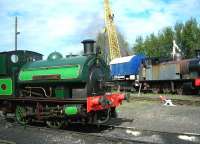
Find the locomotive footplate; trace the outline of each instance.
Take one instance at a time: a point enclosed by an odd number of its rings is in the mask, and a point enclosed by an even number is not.
[[[86,98],[80,99],[64,99],[48,98],[44,98],[28,97],[10,97],[8,98],[7,96],[3,97],[5,96],[1,96],[0,99],[0,101],[4,101],[19,102],[44,102],[53,103],[62,104],[66,103],[67,104],[85,104],[87,103],[87,99]]]

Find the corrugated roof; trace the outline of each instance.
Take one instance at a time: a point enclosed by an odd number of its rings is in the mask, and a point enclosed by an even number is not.
[[[110,63],[110,65],[114,64],[125,63],[130,61],[135,55],[131,55],[133,56],[129,56],[118,58],[113,59]]]

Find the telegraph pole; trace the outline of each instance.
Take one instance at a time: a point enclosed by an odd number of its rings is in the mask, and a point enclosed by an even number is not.
[[[17,26],[18,26],[17,15],[15,18],[15,51],[17,51],[17,35],[21,33],[19,31],[18,33]]]

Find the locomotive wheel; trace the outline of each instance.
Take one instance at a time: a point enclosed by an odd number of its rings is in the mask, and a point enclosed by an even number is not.
[[[62,128],[64,124],[64,122],[60,120],[47,120],[46,123],[48,127],[56,129]]]
[[[16,109],[15,114],[17,122],[22,125],[26,125],[28,122],[28,120],[26,116],[27,114],[25,107],[19,106],[17,106]]]
[[[97,124],[103,124],[109,121],[111,116],[111,111],[112,110],[108,109],[106,110],[105,110],[101,112],[97,113],[97,119],[96,117],[97,121]]]
[[[118,118],[118,114],[115,108],[112,108],[111,111],[111,117],[114,118]]]

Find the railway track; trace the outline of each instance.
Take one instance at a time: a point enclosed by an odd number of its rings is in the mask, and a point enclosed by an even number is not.
[[[166,132],[150,130],[145,130],[139,129],[132,127],[126,127],[115,125],[110,125],[106,124],[102,125],[84,125],[76,124],[69,126],[64,129],[54,129],[48,128],[44,125],[37,125],[33,124],[35,125],[27,125],[25,129],[25,130],[30,131],[27,129],[34,129],[37,133],[37,131],[48,132],[50,131],[58,135],[62,134],[67,135],[73,135],[76,137],[81,137],[87,141],[88,138],[95,140],[103,140],[103,143],[133,143],[155,143],[161,144],[170,143],[179,143],[183,144],[194,143],[200,143],[200,134],[192,133],[184,133],[170,132]],[[15,127],[23,127],[15,122],[11,124]]]
[[[15,142],[3,140],[0,140],[0,144],[17,144]]]
[[[101,125],[107,127],[120,131],[122,131],[121,134],[124,132],[127,132],[125,133],[131,137],[128,139],[134,139],[139,141],[155,143],[182,143],[180,144],[189,143],[200,143],[200,134],[196,133],[185,133],[161,131],[150,130],[138,129],[134,127],[128,127],[112,125]]]
[[[85,126],[87,125],[73,124],[73,125],[63,129],[55,129],[49,128],[42,124],[36,125],[29,125],[23,126],[15,122],[12,122],[12,127],[10,126],[9,128],[15,127],[13,128],[15,129],[20,128],[24,128],[25,132],[27,129],[27,132],[31,129],[37,132],[41,131],[42,133],[46,133],[53,132],[55,136],[56,135],[64,134],[65,135],[70,135],[74,136],[78,138],[81,138],[85,140],[84,143],[87,143],[87,140],[88,138],[94,140],[93,142],[101,140],[102,143],[109,143],[116,144],[120,143],[129,144],[133,143],[134,144],[142,144],[149,143],[151,144],[151,142],[140,141],[132,139],[128,139],[127,137],[117,137],[113,135],[108,135],[104,132],[107,131],[107,132],[110,131],[109,127],[110,126],[106,126],[100,125],[102,126],[96,125],[91,125]],[[2,142],[9,142],[10,141],[2,140]],[[108,131],[106,129],[108,129]],[[6,144],[8,143],[4,143]]]

